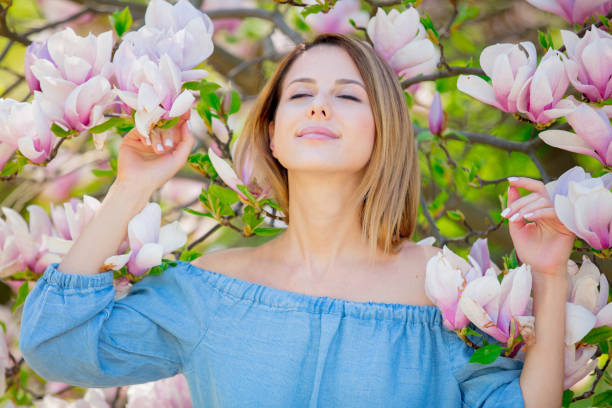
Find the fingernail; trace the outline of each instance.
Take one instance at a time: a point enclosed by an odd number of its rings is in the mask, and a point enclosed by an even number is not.
[[[530,212],[526,214],[525,213],[524,218],[530,218],[535,214],[532,212]]]
[[[511,182],[514,181],[516,181],[520,178],[516,177],[512,176],[513,177],[508,177],[507,180]]]
[[[173,142],[172,139],[166,139],[164,142],[164,143],[167,147],[171,147],[173,146]]]
[[[149,146],[152,144],[150,139],[148,138],[146,138],[145,141],[146,145],[150,145]]]
[[[511,211],[510,208],[508,208],[504,209],[501,213],[501,216],[504,217],[506,217],[509,213]]]
[[[158,151],[162,151],[163,149],[163,147],[161,143],[158,143],[156,147]]]
[[[519,213],[515,213],[509,220],[509,221],[513,221],[512,222],[516,220],[520,215]]]

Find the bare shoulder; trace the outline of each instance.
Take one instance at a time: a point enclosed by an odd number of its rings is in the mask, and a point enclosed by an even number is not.
[[[400,261],[400,267],[403,272],[401,276],[403,291],[409,297],[405,303],[427,305],[434,305],[427,296],[425,290],[426,267],[429,260],[442,250],[441,249],[430,245],[417,245],[413,241],[403,246]]]
[[[240,271],[243,271],[248,263],[248,254],[251,252],[252,248],[248,247],[233,247],[210,251],[204,254],[191,263],[195,266],[210,271],[236,277],[240,277]]]

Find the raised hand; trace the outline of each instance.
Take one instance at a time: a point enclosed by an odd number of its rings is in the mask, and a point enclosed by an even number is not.
[[[553,204],[544,185],[541,181],[523,177],[509,178],[510,185],[508,191],[508,208],[502,212],[502,216],[509,218],[509,230],[518,257],[524,263],[530,264],[534,273],[555,274],[564,273],[572,249],[575,236],[558,218],[555,212]],[[528,195],[521,197],[518,187],[532,191]]]
[[[152,130],[149,141],[134,128],[124,137],[119,147],[117,177],[117,182],[132,184],[151,192],[160,187],[183,167],[195,142],[186,121],[190,115],[188,111],[173,128],[161,130],[157,129]]]

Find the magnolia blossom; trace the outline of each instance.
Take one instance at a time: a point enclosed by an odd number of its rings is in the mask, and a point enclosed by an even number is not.
[[[517,101],[517,108],[519,112],[526,114],[529,119],[535,123],[544,124],[549,122],[570,112],[574,109],[574,103],[570,100],[561,100],[570,84],[563,63],[564,56],[556,50],[550,49],[542,59],[533,75],[525,83],[519,94]]]
[[[87,37],[79,37],[71,28],[67,28],[49,37],[45,44],[48,52],[48,60],[42,52],[37,58],[31,58],[34,62],[27,68],[39,82],[41,92],[35,91],[35,100],[39,101],[41,109],[48,118],[67,129],[83,131],[97,125],[104,119],[103,112],[114,100],[109,80],[112,73],[111,54],[113,46],[112,30],[96,36],[90,33]]]
[[[485,48],[480,55],[480,64],[484,72],[491,80],[491,85],[477,75],[460,75],[457,82],[457,89],[484,103],[491,105],[505,112],[513,113],[518,112],[517,102],[520,92],[536,70],[537,62],[537,56],[535,47],[532,42],[526,41],[519,44],[513,44],[505,43],[492,45]]]
[[[44,59],[52,62],[52,59],[48,51],[47,43],[38,42],[34,41],[27,47],[25,52],[24,67],[24,73],[26,81],[27,82],[31,92],[37,91],[41,90],[39,81],[34,75],[31,70],[31,67],[37,59]]]
[[[428,74],[435,71],[440,57],[439,51],[428,38],[425,28],[420,22],[420,17],[418,11],[411,7],[401,13],[394,8],[387,15],[381,7],[377,11],[376,16],[371,18],[367,26],[367,32],[374,45],[375,49],[382,58],[386,60],[399,77],[412,77],[421,74]]]
[[[583,167],[575,166],[565,172],[556,180],[546,183],[546,189],[553,204],[557,195],[567,196],[569,191],[569,182],[571,181],[579,183],[592,179],[590,173],[584,171]],[[600,177],[600,179],[604,186],[609,189],[612,188],[612,173],[608,173]]]
[[[212,35],[213,31],[213,24],[208,16],[196,8],[188,0],[181,0],[173,5],[163,0],[152,0],[147,7],[145,15],[145,24],[138,31],[126,33],[119,48],[130,48],[133,54],[139,57],[146,55],[155,62],[159,61],[163,55],[167,55],[182,73],[182,81],[198,80],[208,74],[203,70],[191,70],[210,56],[213,51]],[[122,70],[128,67],[118,67]],[[129,76],[129,68],[126,72]]]
[[[187,380],[182,374],[172,377],[152,382],[130,386],[127,391],[127,403],[126,408],[153,408],[162,407],[185,408],[191,408],[192,406]]]
[[[444,124],[444,112],[442,106],[439,92],[436,91],[431,105],[429,111],[428,118],[428,122],[429,128],[431,133],[436,135],[440,134],[443,130]]]
[[[9,99],[0,99],[0,150],[4,153],[0,159],[0,167],[1,169],[17,148],[22,154],[33,162],[38,163],[42,162],[48,158],[55,142],[56,138],[50,130],[50,124],[41,111],[38,101],[35,99],[33,103],[19,102]]]
[[[612,2],[609,0],[526,0],[532,5],[543,10],[559,15],[571,24],[577,24],[582,25],[588,17],[595,15],[597,13],[604,15],[606,15],[612,6]]]
[[[468,283],[459,301],[459,307],[466,317],[482,330],[496,339],[505,343],[515,338],[518,333],[529,333],[533,332],[534,318],[527,314],[529,305],[532,280],[530,265],[524,264],[519,267],[513,269],[505,276],[500,284],[494,271],[490,269],[482,276]],[[512,322],[514,322],[515,332],[512,332]]]
[[[177,221],[161,227],[161,207],[156,203],[150,203],[128,223],[128,236],[130,251],[126,254],[112,256],[105,260],[104,270],[119,269],[127,264],[128,272],[134,275],[141,275],[149,269],[162,263],[162,257],[167,254],[183,246],[186,242],[186,234],[181,228]]]
[[[253,176],[254,166],[254,162],[251,155],[247,154],[246,158],[240,171],[240,175],[239,177],[231,166],[214,152],[213,148],[209,147],[208,152],[209,157],[214,168],[217,173],[227,186],[237,192],[239,196],[248,201],[248,198],[236,187],[239,185],[246,185],[250,192],[254,194],[257,199],[262,199],[269,193],[270,187],[263,189],[259,186]]]
[[[65,255],[93,217],[101,205],[99,201],[93,197],[84,194],[82,201],[73,198],[62,206],[51,206],[51,218],[53,222],[54,232],[45,237],[44,244],[49,251],[60,255]]]
[[[573,344],[565,347],[565,351],[564,358],[565,362],[564,379],[564,389],[567,389],[571,387],[593,371],[597,365],[597,359],[592,359],[597,350],[597,346],[584,344],[578,345]]]
[[[605,165],[612,166],[612,128],[605,112],[601,109],[597,109],[593,108],[587,104],[582,103],[567,115],[567,120],[576,133],[560,130],[548,130],[540,133],[539,136],[543,141],[552,146],[565,150],[588,155],[595,158]]]
[[[36,205],[31,205],[27,207],[29,215],[29,224],[15,210],[5,207],[2,208],[6,218],[6,224],[3,228],[5,234],[10,234],[4,238],[4,246],[8,253],[8,263],[0,266],[0,275],[7,276],[13,273],[27,268],[36,273],[42,273],[47,266],[53,262],[59,262],[59,256],[49,253],[43,245],[44,237],[52,234],[52,228],[50,220],[44,210],[40,207]]]
[[[104,391],[98,388],[89,388],[83,398],[70,402],[60,398],[51,395],[47,395],[40,401],[36,401],[36,407],[39,408],[109,408],[112,406],[106,401]]]
[[[609,188],[609,177],[604,178],[589,178],[582,181],[568,181],[568,190],[567,195],[556,194],[554,200],[554,208],[559,219],[567,228],[594,248],[599,249],[609,248],[612,244],[612,193]]]
[[[469,322],[463,311],[458,307],[461,296],[468,283],[482,276],[482,272],[476,262],[470,259],[471,263],[469,263],[444,246],[442,251],[429,259],[426,268],[426,279],[425,286],[426,294],[431,301],[438,306],[443,317],[443,323],[445,327],[451,330],[458,330],[466,327]]]
[[[159,61],[155,62],[147,56],[136,57],[130,48],[124,47],[115,54],[116,77],[119,88],[114,91],[129,108],[136,110],[135,117],[135,126],[141,135],[148,137],[151,130],[160,119],[167,119],[180,116],[189,110],[195,98],[191,92],[187,90],[182,91],[181,71],[167,54],[162,55]]]
[[[569,79],[574,87],[585,95],[592,101],[607,100],[612,94],[612,36],[592,25],[590,30],[586,32],[583,38],[579,38],[573,31],[561,30],[562,37],[569,57],[565,62],[565,66]]]
[[[368,12],[361,10],[361,1],[357,0],[344,0],[336,3],[332,9],[326,13],[321,12],[307,15],[305,20],[308,24],[315,32],[322,33],[327,32],[347,35],[355,31],[355,28],[349,23],[350,18],[355,22],[357,26],[364,27],[367,25],[369,18]],[[315,0],[311,0],[304,2],[307,4],[316,4]]]
[[[470,250],[469,258],[471,262],[475,263],[479,266],[481,271],[486,271],[491,268],[492,268],[497,276],[502,273],[499,267],[490,259],[490,255],[488,247],[488,238],[478,238],[473,244]]]

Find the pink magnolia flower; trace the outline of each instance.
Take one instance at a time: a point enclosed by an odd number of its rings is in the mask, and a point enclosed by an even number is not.
[[[517,101],[517,108],[519,112],[526,114],[530,121],[540,124],[545,124],[572,111],[575,107],[571,100],[562,100],[569,85],[569,80],[565,71],[563,60],[564,56],[556,50],[550,49],[542,59],[533,75],[525,83],[519,93]]]
[[[161,227],[161,207],[156,203],[150,203],[128,223],[128,236],[130,251],[126,254],[112,256],[106,259],[104,269],[108,270],[112,269],[116,270],[121,268],[127,264],[128,272],[134,275],[141,275],[149,269],[162,263],[162,257],[167,254],[183,246],[186,242],[186,234],[181,228],[177,221]]]
[[[605,112],[601,109],[596,109],[586,104],[582,103],[576,107],[566,116],[568,122],[576,133],[560,130],[548,130],[540,133],[539,136],[543,141],[550,145],[561,149],[592,156],[603,164],[608,166],[612,166],[612,128]]]
[[[560,30],[569,58],[564,61],[567,74],[573,86],[590,100],[594,102],[608,99],[612,94],[612,36],[592,25],[590,30],[586,32],[583,38],[579,38],[575,33],[565,30]]]
[[[44,246],[51,252],[60,255],[65,255],[93,217],[101,205],[99,201],[93,197],[84,194],[82,201],[74,198],[68,202],[64,203],[63,207],[51,205],[51,217],[54,229],[52,233],[45,237]]]
[[[444,121],[444,112],[442,106],[439,92],[436,91],[429,111],[428,118],[428,123],[431,134],[439,135],[443,131]]]
[[[537,69],[537,56],[535,47],[532,42],[526,41],[519,44],[513,44],[505,43],[492,45],[485,48],[480,55],[480,64],[484,72],[491,80],[491,85],[477,75],[460,75],[457,82],[457,89],[484,103],[491,105],[505,112],[513,113],[518,112],[517,102],[521,90]]]
[[[192,406],[190,394],[187,381],[184,375],[180,374],[169,378],[147,383],[129,386],[127,393],[127,403],[126,408],[151,408],[162,407],[185,408],[191,408]]]
[[[612,244],[612,193],[606,185],[610,179],[600,178],[589,178],[580,182],[568,181],[568,191],[567,195],[556,194],[554,201],[555,211],[559,219],[567,228],[594,248],[599,249],[609,248]]]
[[[271,188],[262,189],[257,183],[253,176],[254,166],[254,162],[252,156],[248,155],[244,161],[243,166],[240,170],[240,176],[238,176],[232,167],[223,159],[217,155],[212,147],[209,147],[208,154],[212,164],[220,178],[223,180],[226,185],[238,193],[239,196],[248,201],[248,198],[236,187],[239,185],[245,185],[252,194],[258,199],[264,198],[269,192]]]
[[[114,101],[109,80],[112,73],[112,65],[110,61],[113,44],[112,32],[108,31],[96,36],[90,33],[87,37],[79,37],[71,28],[67,28],[49,37],[45,44],[49,55],[49,59],[41,57],[33,60],[33,64],[28,68],[40,83],[41,92],[35,91],[35,100],[39,101],[41,109],[50,120],[68,129],[84,131],[100,123],[104,119],[103,113]]]
[[[482,272],[479,267],[475,262],[469,263],[444,246],[442,252],[437,254],[428,261],[426,268],[426,278],[425,287],[427,296],[440,310],[443,317],[443,324],[450,330],[458,330],[466,327],[469,322],[466,316],[459,306],[460,299],[468,283],[482,276]]]
[[[317,33],[335,33],[347,35],[355,31],[355,28],[350,24],[349,19],[353,19],[357,26],[365,27],[369,20],[369,14],[365,11],[361,11],[361,2],[358,0],[344,0],[336,3],[334,7],[326,13],[321,12],[307,15],[305,19],[309,26]],[[309,0],[305,4],[316,4],[314,0]]]
[[[559,15],[571,24],[577,24],[582,25],[587,18],[596,14],[597,13],[606,15],[612,6],[612,2],[609,0],[526,0],[532,5],[543,10]]]
[[[492,268],[497,276],[502,273],[499,267],[490,259],[490,255],[488,247],[488,238],[478,238],[473,244],[470,250],[469,258],[471,261],[479,266],[481,271],[486,271],[491,268]]]
[[[22,154],[33,162],[38,163],[42,162],[48,158],[50,154],[56,138],[50,130],[50,125],[41,111],[38,101],[35,99],[33,103],[19,102],[9,99],[0,99],[0,146],[3,154],[0,163],[2,168],[5,163],[11,156],[15,150],[19,150]]]
[[[468,283],[459,301],[459,307],[466,317],[482,330],[501,342],[506,343],[511,340],[513,320],[518,333],[533,329],[534,320],[527,313],[530,297],[532,279],[530,265],[524,264],[519,267],[513,269],[505,276],[500,284],[493,269],[489,269],[484,276],[475,279]]]
[[[15,247],[19,253],[17,260],[11,265],[11,269],[15,268],[15,263],[28,268],[35,273],[41,274],[50,263],[60,261],[58,256],[47,251],[43,244],[45,237],[52,234],[52,228],[51,223],[47,215],[43,209],[36,205],[31,205],[27,207],[29,215],[29,224],[15,210],[5,207],[2,208],[6,218],[6,224],[10,229],[14,242],[9,245],[15,245],[10,250],[12,256],[14,253]],[[0,265],[0,270],[4,269],[4,265]]]
[[[564,380],[564,389],[568,389],[577,383],[582,379],[593,371],[597,365],[597,359],[592,359],[597,350],[597,346],[593,345],[581,344],[579,345],[573,344],[565,347],[565,352],[564,357],[565,361]]]
[[[151,130],[160,119],[168,119],[180,116],[189,110],[196,97],[188,90],[182,91],[181,71],[167,54],[162,55],[158,62],[154,62],[147,56],[136,57],[129,47],[120,48],[115,55],[114,61],[116,69],[116,76],[118,87],[114,91],[129,109],[135,109],[135,125],[141,135],[148,137]]]
[[[387,61],[396,74],[402,77],[412,77],[421,74],[428,74],[435,71],[440,57],[439,51],[428,38],[424,27],[420,22],[420,17],[418,11],[413,7],[401,12],[393,8],[387,15],[382,8],[378,8],[376,16],[371,18],[367,26],[367,32],[374,45],[375,49],[381,57]]]
[[[34,75],[31,70],[31,67],[37,59],[44,59],[48,60],[52,62],[52,58],[49,54],[46,43],[33,41],[27,48],[25,52],[24,71],[26,82],[27,82],[31,92],[37,91],[41,90],[39,81]]]
[[[111,405],[106,400],[104,390],[97,388],[88,388],[83,398],[71,402],[51,395],[47,395],[41,400],[36,402],[36,407],[39,408],[111,408]]]
[[[580,183],[592,179],[591,174],[587,172],[585,172],[583,168],[579,166],[575,166],[565,172],[556,180],[546,183],[545,186],[552,202],[554,203],[556,195],[560,195],[567,196],[569,191],[569,185],[570,181]],[[606,188],[612,188],[612,173],[608,173],[600,177],[601,181]]]
[[[183,81],[197,80],[205,76],[207,72],[203,70],[191,70],[211,55],[214,47],[212,42],[213,24],[209,17],[204,13],[197,9],[188,0],[181,0],[173,5],[163,0],[152,0],[147,7],[145,15],[145,25],[137,31],[125,34],[119,48],[130,48],[133,54],[138,57],[146,55],[156,63],[166,54],[180,70]],[[120,70],[127,69],[126,74],[130,76],[128,67],[119,67]]]

